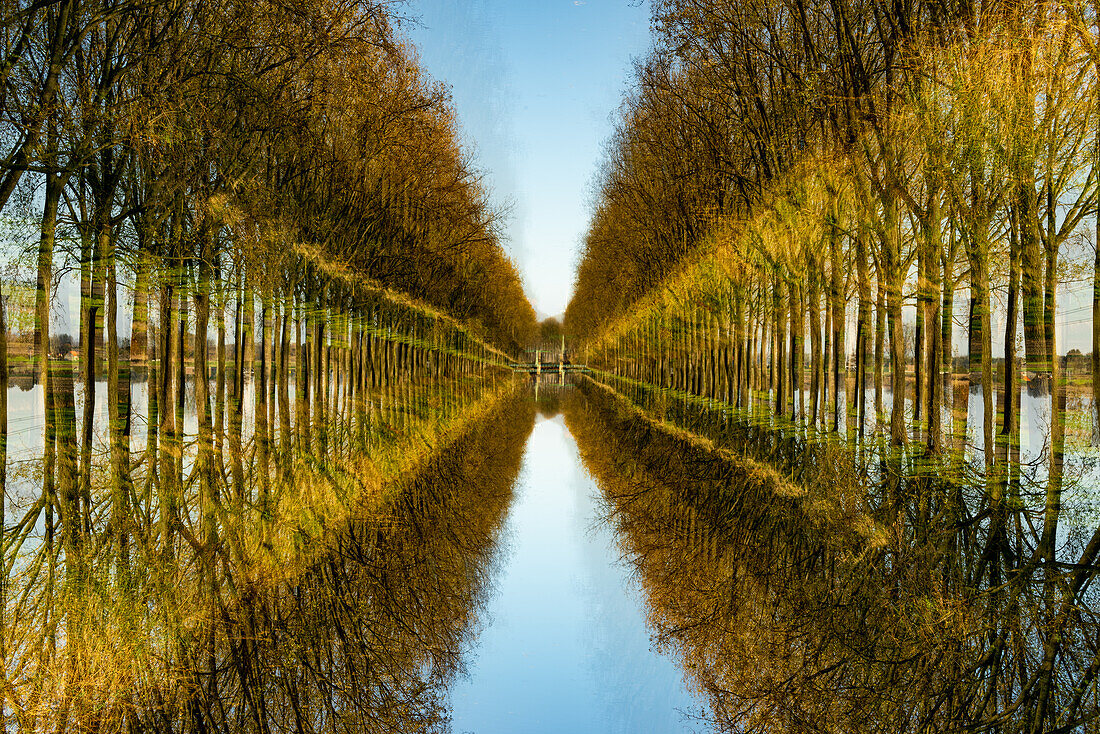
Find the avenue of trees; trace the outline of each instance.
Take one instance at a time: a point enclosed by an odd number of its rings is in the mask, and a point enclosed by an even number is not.
[[[653,6],[656,48],[640,63],[608,151],[576,288],[565,318],[566,333],[587,343],[593,363],[663,385],[726,398],[746,409],[768,399],[772,411],[830,430],[883,431],[892,443],[941,454],[965,427],[953,423],[957,401],[966,415],[966,384],[979,388],[973,426],[986,467],[995,464],[996,434],[1018,430],[1020,387],[1025,379],[1031,395],[1056,394],[1067,381],[1060,363],[1056,314],[1060,288],[1100,294],[1096,195],[1100,164],[1098,5],[1086,1],[858,0],[656,0]],[[1061,318],[1081,334],[1092,324],[1094,348],[1100,339],[1100,299]],[[966,338],[968,350],[955,354],[956,334]],[[994,352],[993,316],[1003,329]],[[997,389],[1015,399],[997,401]]]
[[[12,264],[0,285],[0,330],[0,551],[2,716],[21,730],[232,730],[247,717],[264,731],[262,703],[245,692],[232,713],[213,721],[217,672],[230,664],[246,680],[249,657],[218,631],[266,584],[299,573],[326,544],[326,531],[352,515],[370,514],[398,476],[415,469],[452,431],[499,394],[508,355],[534,337],[537,321],[499,239],[500,220],[460,139],[447,91],[420,70],[390,3],[353,0],[226,2],[217,0],[5,0],[0,6],[0,204]],[[33,390],[43,444],[33,456],[7,457],[9,373]],[[69,289],[74,293],[73,350],[61,349]],[[189,712],[182,729],[147,712]]]
[[[647,460],[627,441],[624,467],[668,468],[686,484],[645,494],[643,480],[624,483],[625,522],[640,528],[644,570],[657,576],[669,634],[683,642],[725,730],[908,730],[1087,731],[1096,724],[1099,663],[1094,579],[1100,552],[1096,507],[1100,339],[1100,223],[1096,204],[1100,169],[1100,6],[1090,0],[653,0],[655,48],[638,66],[607,153],[574,294],[563,323],[593,378],[645,411],[627,422],[639,446],[657,446],[652,419],[676,438],[666,452]],[[1092,360],[1058,342],[1091,334]],[[760,471],[784,478],[774,493],[752,488]],[[1089,305],[1059,313],[1068,294]]]

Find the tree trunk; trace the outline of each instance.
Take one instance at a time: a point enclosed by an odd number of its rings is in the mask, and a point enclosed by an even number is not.
[[[194,374],[197,429],[197,453],[194,471],[198,474],[199,496],[199,509],[202,519],[201,531],[203,574],[209,583],[213,583],[214,565],[213,550],[217,541],[217,508],[218,500],[214,466],[213,432],[211,418],[208,357],[208,336],[211,290],[210,271],[206,256],[200,256],[198,264],[198,278],[193,297],[195,316],[194,353]]]
[[[938,196],[933,202],[929,215],[928,249],[926,265],[927,295],[925,303],[929,313],[925,326],[927,349],[925,394],[927,401],[926,417],[927,425],[926,450],[934,455],[942,451],[942,383],[939,373],[941,361],[942,310],[941,303],[942,280],[940,267],[942,246],[942,225]]]
[[[292,311],[293,303],[291,294],[285,294],[282,305],[281,327],[279,338],[279,348],[280,354],[278,380],[279,427],[280,435],[280,466],[285,470],[292,455],[289,389],[289,365],[290,355],[289,326],[292,320]]]
[[[160,340],[159,357],[159,379],[158,394],[160,450],[158,454],[159,480],[159,527],[165,568],[170,569],[173,562],[172,544],[176,503],[175,461],[174,457],[175,447],[172,425],[174,418],[172,395],[172,371],[175,349],[173,335],[175,319],[174,288],[171,282],[171,275],[161,272],[159,333]]]
[[[832,423],[829,419],[830,371],[833,364],[834,341],[833,336],[834,331],[832,323],[834,314],[833,304],[832,283],[829,279],[823,285],[824,311],[824,329],[820,383],[822,392],[820,406],[822,428],[831,427]],[[826,275],[823,268],[822,276]]]
[[[310,330],[308,317],[306,313],[307,305],[300,300],[296,310],[297,321],[295,330],[296,362],[296,413],[295,420],[297,429],[298,450],[300,454],[307,454],[312,451],[308,412],[309,388],[308,366],[309,362],[309,347],[308,342]]]
[[[981,310],[981,370],[984,418],[983,423],[985,457],[987,472],[994,462],[994,406],[995,384],[992,371],[991,315],[989,289],[988,264],[984,262],[979,270],[979,277],[981,284],[979,290],[979,306]]]
[[[921,442],[921,426],[925,394],[923,380],[925,376],[924,364],[925,354],[926,322],[929,297],[928,293],[929,245],[927,233],[917,244],[917,278],[914,341],[914,384],[913,417],[914,441]]]
[[[832,268],[831,301],[831,322],[833,333],[833,403],[832,432],[840,432],[845,426],[847,405],[843,396],[846,389],[846,380],[847,366],[845,340],[846,322],[845,311],[846,299],[843,270],[844,266],[839,232],[833,232],[830,244]]]
[[[6,611],[8,577],[6,561],[7,553],[6,499],[8,416],[8,333],[6,309],[6,297],[0,293],[0,612]],[[9,673],[6,641],[7,637],[7,613],[0,613],[0,676],[7,680]],[[7,729],[6,702],[0,703],[0,716],[5,734]]]
[[[856,335],[856,366],[855,395],[857,430],[858,437],[861,443],[865,435],[866,420],[866,410],[867,364],[869,353],[868,344],[871,310],[871,284],[868,263],[867,241],[870,236],[869,226],[862,225],[856,241],[856,264],[859,298]]]
[[[53,595],[55,568],[54,508],[58,503],[55,480],[57,437],[57,420],[54,397],[54,377],[51,370],[49,309],[53,272],[53,259],[56,236],[57,211],[63,184],[62,176],[47,172],[39,242],[35,308],[34,355],[38,377],[42,380],[43,414],[45,418],[42,477],[42,498],[46,506],[45,540],[48,556],[47,594]],[[51,129],[48,139],[47,150],[56,150],[55,138]],[[51,631],[51,647],[56,634]]]
[[[181,269],[177,275],[178,281],[178,316],[177,320],[174,369],[176,374],[175,383],[175,420],[173,432],[177,463],[175,476],[179,479],[181,493],[184,479],[184,446],[186,442],[185,430],[186,380],[185,360],[186,356],[186,334],[190,303],[186,293],[188,284],[185,272]]]
[[[942,315],[940,340],[941,340],[940,354],[942,359],[942,399],[947,411],[947,429],[949,445],[953,440],[955,433],[954,388],[954,358],[953,345],[954,293],[956,285],[954,270],[955,244],[955,231],[953,225],[950,234],[951,243],[949,249],[942,259],[943,272]]]
[[[890,351],[892,375],[892,401],[890,419],[891,445],[902,448],[906,442],[905,415],[906,369],[902,319],[902,290],[904,278],[897,222],[897,205],[892,199],[885,205],[886,239],[883,249],[884,270],[887,282],[887,307],[890,332]]]
[[[244,367],[244,331],[243,300],[245,296],[243,287],[238,287],[234,313],[233,358],[234,375],[232,388],[231,407],[229,418],[228,443],[230,455],[230,470],[233,488],[233,499],[239,508],[244,503],[243,439]]]
[[[880,265],[877,269],[876,280],[877,284],[875,314],[874,372],[876,431],[880,428],[884,414],[883,396],[884,388],[884,365],[886,298],[887,282]]]
[[[326,333],[324,319],[323,305],[319,302],[313,305],[316,310],[316,315],[313,321],[314,331],[311,349],[311,356],[314,360],[312,365],[313,389],[313,430],[316,435],[316,451],[318,459],[323,459],[327,446],[327,428],[325,422],[325,402],[326,398],[325,385],[325,339]]]
[[[129,570],[130,500],[132,493],[130,471],[130,406],[131,390],[129,360],[120,360],[117,322],[118,306],[118,293],[115,257],[112,244],[108,251],[106,294],[107,299],[106,342],[108,369],[108,411],[112,473],[112,518],[111,526],[117,541],[117,565],[120,583],[125,587]]]
[[[774,324],[773,359],[775,374],[776,401],[775,412],[777,418],[785,417],[787,406],[787,385],[785,345],[787,316],[784,301],[785,290],[782,286],[780,276],[776,275],[773,281],[773,320]]]
[[[1019,218],[1025,354],[1028,369],[1029,389],[1036,394],[1045,394],[1049,389],[1050,366],[1046,361],[1047,353],[1044,330],[1041,247],[1037,224],[1036,195],[1032,177],[1018,185],[1016,204]]]
[[[1007,293],[1007,309],[1005,331],[1004,358],[1004,385],[1005,399],[1002,410],[1002,424],[999,432],[1004,438],[997,439],[1006,444],[1005,458],[1007,459],[1007,446],[1008,440],[1014,432],[1018,418],[1016,412],[1016,397],[1019,390],[1016,368],[1016,344],[1019,307],[1020,256],[1015,228],[1013,228],[1010,239],[1009,277]]]
[[[802,282],[788,281],[788,291],[792,317],[791,322],[791,367],[792,407],[791,417],[793,421],[804,419],[805,413],[805,405],[803,385],[803,347],[804,331],[802,297]]]
[[[254,441],[256,449],[256,465],[255,472],[260,484],[260,511],[266,540],[268,521],[270,517],[270,494],[268,416],[268,379],[267,375],[268,361],[268,342],[271,332],[269,322],[270,310],[270,298],[265,294],[261,294],[260,330],[254,353],[254,381],[255,385],[254,412]]]
[[[213,434],[214,442],[214,461],[218,477],[224,477],[224,454],[225,420],[227,404],[227,358],[225,313],[228,290],[223,284],[217,294],[216,313],[217,341],[216,350],[216,367]],[[219,278],[220,274],[216,269],[215,278]]]
[[[819,426],[820,393],[821,389],[820,378],[822,357],[821,342],[821,336],[820,301],[818,291],[818,281],[815,263],[811,261],[809,265],[809,298],[808,309],[810,320],[811,362],[810,369],[810,425],[815,427]]]
[[[1092,345],[1091,362],[1093,433],[1092,446],[1100,446],[1100,207],[1098,207],[1095,225],[1094,250],[1093,297],[1092,312]],[[1097,169],[1100,173],[1100,136],[1097,137]]]
[[[1093,284],[1091,372],[1093,429],[1092,446],[1100,446],[1100,204],[1098,202],[1094,225],[1094,265]],[[1096,151],[1093,170],[1100,176],[1100,135],[1096,135]],[[1098,118],[1100,118],[1100,95],[1096,96]],[[1100,1],[1094,0],[1095,12],[1100,12]],[[1100,63],[1094,63],[1096,73],[1100,76]],[[1100,203],[1100,193],[1096,197]]]

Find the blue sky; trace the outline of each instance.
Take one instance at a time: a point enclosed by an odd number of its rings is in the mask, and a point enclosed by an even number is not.
[[[588,224],[592,182],[631,70],[632,58],[643,55],[649,47],[649,7],[637,0],[412,0],[405,11],[412,20],[405,31],[419,49],[422,66],[435,78],[449,84],[467,144],[475,150],[496,204],[509,206],[506,249],[522,271],[526,293],[541,316],[561,314],[569,300],[579,244]]]

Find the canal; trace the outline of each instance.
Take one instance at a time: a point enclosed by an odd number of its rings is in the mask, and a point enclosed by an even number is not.
[[[1028,560],[1027,512],[1015,510],[991,525],[985,495],[1002,485],[1017,504],[1050,486],[1046,468],[1020,466],[993,483],[964,466],[932,474],[915,462],[884,472],[876,449],[777,425],[666,391],[545,374],[529,387],[512,378],[439,392],[430,384],[378,409],[371,425],[378,435],[330,476],[295,463],[296,481],[276,484],[283,502],[270,518],[258,512],[247,495],[222,497],[220,564],[206,564],[213,545],[168,534],[151,484],[134,484],[135,519],[127,556],[111,553],[110,535],[88,533],[84,568],[47,532],[52,516],[41,509],[41,388],[12,387],[8,517],[24,518],[6,536],[7,639],[6,672],[16,680],[20,718],[48,722],[60,700],[72,702],[67,720],[96,719],[98,701],[108,700],[127,731],[323,731],[496,733],[619,732],[983,731],[1016,709],[1044,706],[1066,722],[1099,720],[1090,682],[1097,673],[1098,548],[1095,451],[1076,450],[1064,459],[1063,516],[1054,564]],[[179,452],[163,466],[193,473],[195,425],[189,403]],[[924,497],[925,515],[896,513],[894,496]],[[205,519],[194,510],[175,519],[180,535]],[[145,410],[145,385],[131,390],[138,412]],[[1058,633],[1059,654],[1048,655],[1047,629]],[[94,410],[96,436],[105,433],[105,409]],[[380,478],[352,473],[365,465],[389,472]],[[130,450],[146,453],[141,430]],[[1005,582],[996,560],[1015,574]]]
[[[529,437],[504,536],[503,561],[487,608],[485,626],[469,655],[468,677],[457,682],[452,694],[454,732],[696,732],[701,704],[687,688],[677,660],[654,649],[644,595],[620,547],[599,488],[585,468],[562,416],[539,415]]]

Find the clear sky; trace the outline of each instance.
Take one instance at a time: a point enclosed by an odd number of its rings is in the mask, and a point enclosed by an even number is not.
[[[469,145],[474,149],[496,204],[509,206],[506,249],[520,268],[526,292],[541,317],[561,314],[568,302],[581,239],[587,227],[593,178],[631,71],[632,58],[645,54],[649,44],[649,7],[638,0],[412,0],[405,11],[412,20],[405,31],[419,48],[422,65],[433,77],[450,85],[459,120]]]

